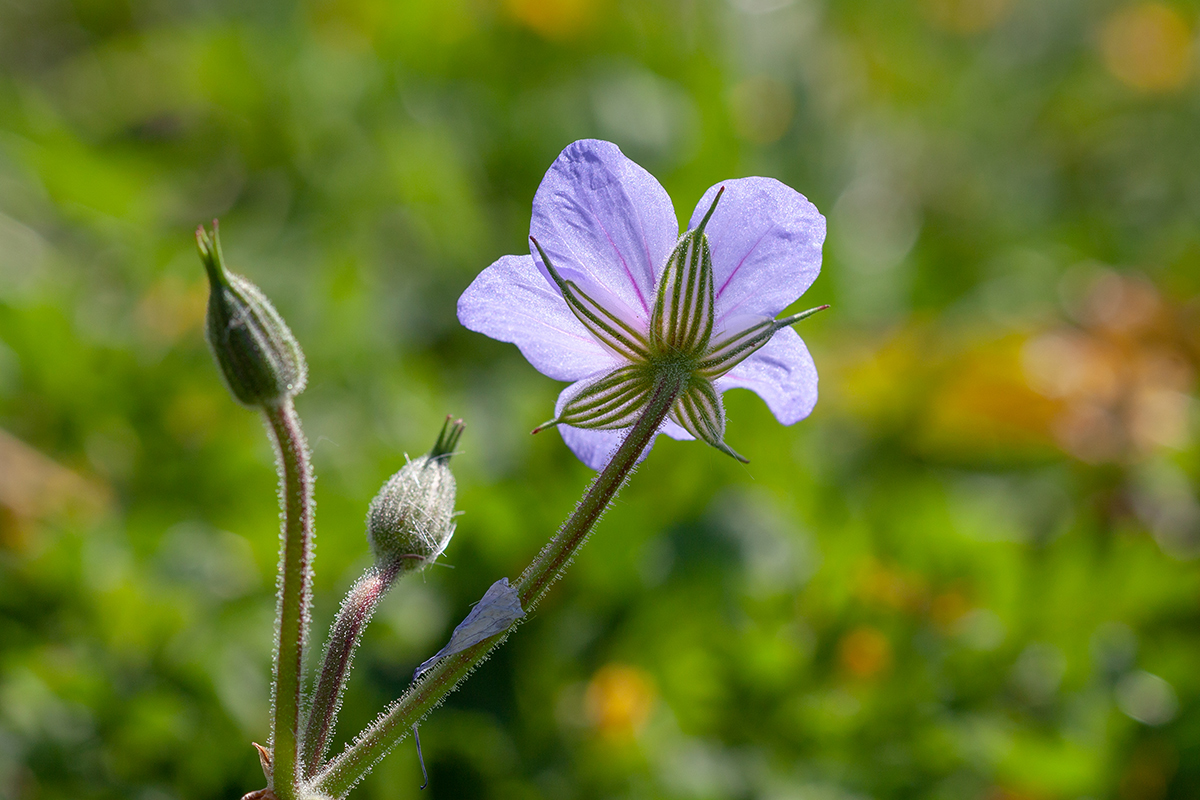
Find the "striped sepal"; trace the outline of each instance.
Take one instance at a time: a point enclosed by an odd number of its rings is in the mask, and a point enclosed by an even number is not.
[[[650,330],[652,345],[660,353],[698,354],[706,348],[711,337],[714,321],[714,274],[708,241],[702,230],[698,229],[681,236],[665,267],[660,279]]]
[[[551,425],[564,424],[583,429],[617,429],[627,427],[633,424],[643,409],[654,386],[652,372],[644,365],[631,364],[623,366],[585,386],[565,403],[557,417],[539,426],[533,432],[537,432]]]
[[[580,289],[577,284],[561,277],[536,239],[530,237],[551,277],[555,282],[572,312],[595,338],[615,353],[630,361],[645,361],[649,355],[649,349],[645,336],[626,322],[610,312]]]
[[[734,451],[723,441],[725,426],[725,418],[722,400],[711,381],[695,376],[689,382],[688,386],[676,402],[671,414],[671,418],[694,436],[743,463],[748,463],[747,459]]]
[[[709,209],[697,227],[681,236],[666,265],[660,278],[650,328],[651,348],[659,355],[699,356],[707,347],[713,331],[715,301],[714,284],[715,280],[710,249],[704,230],[725,190],[722,186],[717,192]]]
[[[829,307],[827,304],[781,319],[765,319],[723,339],[715,343],[697,365],[697,373],[711,380],[722,376],[766,344],[775,333]]]
[[[697,372],[712,381],[725,374],[735,366],[767,343],[778,329],[776,322],[772,318],[751,326],[716,343],[698,364]]]

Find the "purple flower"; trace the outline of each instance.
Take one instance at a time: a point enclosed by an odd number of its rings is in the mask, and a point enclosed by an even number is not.
[[[660,432],[677,439],[698,438],[740,459],[724,442],[725,416],[720,394],[731,388],[749,388],[761,396],[781,424],[790,425],[809,415],[817,399],[817,376],[812,357],[791,325],[818,309],[781,319],[775,318],[810,286],[819,273],[826,220],[801,194],[771,178],[753,177],[726,181],[706,191],[682,236],[669,196],[656,180],[607,141],[580,140],[567,147],[550,167],[533,200],[531,254],[502,257],[477,277],[458,301],[458,318],[467,328],[516,345],[536,369],[554,379],[573,382],[559,396],[553,420],[571,450],[592,469],[601,468],[637,417],[658,376],[670,372],[684,386]]]

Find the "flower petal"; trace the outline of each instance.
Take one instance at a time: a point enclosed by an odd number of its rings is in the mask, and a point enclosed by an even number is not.
[[[812,284],[820,270],[822,245],[825,237],[825,219],[804,196],[776,180],[762,177],[751,177],[723,182],[710,188],[699,202],[689,224],[689,229],[696,227],[710,207],[718,190],[723,186],[726,192],[706,228],[711,250],[715,277],[717,323],[719,327],[729,315],[759,315],[775,317],[794,301]]]
[[[653,176],[623,155],[615,144],[596,140],[580,140],[566,147],[548,170],[534,198],[530,234],[539,241],[564,279],[575,282],[582,290],[644,332],[648,327],[656,280],[678,238],[678,225],[669,196]],[[618,302],[607,301],[605,293]]]
[[[556,380],[577,380],[607,367],[611,369],[621,363],[589,333],[569,309],[558,290],[538,269],[531,256],[504,256],[481,273],[458,300],[458,318],[465,327],[498,340],[514,343],[538,371]]]
[[[668,418],[664,423],[660,433],[678,441],[692,441],[696,438],[693,436],[677,423]]]
[[[747,388],[758,394],[766,403],[779,422],[786,425],[793,424],[809,415],[817,402],[818,377],[813,360],[801,338],[791,327],[779,331],[760,349],[716,381],[717,390],[723,392],[731,388]]]
[[[629,428],[613,430],[586,430],[559,424],[558,429],[564,441],[572,452],[586,465],[597,472],[604,467],[629,432]],[[667,420],[659,433],[677,440],[693,440],[694,438],[674,422]],[[644,461],[653,446],[653,441],[643,452],[638,461]]]
[[[553,262],[535,238],[531,237],[541,263],[559,290],[568,307],[584,327],[603,345],[623,360],[643,360],[649,355],[648,344],[644,335],[636,326],[636,322],[632,325],[622,316],[611,313],[604,303],[598,302],[577,286],[574,282],[563,279],[554,266]]]
[[[629,429],[609,430],[585,430],[559,424],[558,429],[566,445],[583,463],[593,470],[600,471],[608,462],[619,446]],[[640,459],[644,459],[649,453],[649,446]]]

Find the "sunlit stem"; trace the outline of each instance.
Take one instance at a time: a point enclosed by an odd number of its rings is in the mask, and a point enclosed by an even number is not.
[[[572,514],[564,523],[557,534],[543,549],[517,580],[513,587],[519,592],[522,608],[528,612],[537,604],[552,583],[558,579],[599,518],[633,471],[642,452],[653,438],[687,382],[687,374],[665,373],[657,378],[645,409],[608,464],[594,480]]]
[[[309,778],[318,770],[327,752],[354,654],[364,630],[382,599],[394,582],[402,567],[400,560],[383,564],[376,564],[369,568],[349,591],[332,626],[321,667],[313,693],[300,750],[304,778]]]
[[[598,520],[635,468],[639,457],[657,433],[673,404],[686,385],[687,373],[668,372],[659,375],[643,412],[607,465],[593,481],[574,511],[555,536],[534,559],[515,583],[523,610],[531,610],[561,575]],[[311,789],[334,798],[343,797],[391,747],[404,738],[426,713],[438,705],[496,647],[506,639],[507,633],[475,645],[440,661],[417,681],[340,755],[331,761],[311,782]]]
[[[301,672],[309,625],[312,574],[311,557],[313,530],[312,475],[307,444],[291,399],[287,398],[276,405],[265,406],[264,411],[276,450],[283,509],[281,566],[278,591],[275,671],[273,684],[272,757],[273,771],[270,784],[279,800],[295,800],[297,793],[297,736],[301,689]]]
[[[332,625],[313,692],[299,749],[302,779],[308,779],[318,772],[324,761],[332,737],[354,654],[361,640],[362,634],[381,601],[403,571],[405,558],[422,558],[414,554],[387,561],[382,561],[370,566],[348,592]],[[465,427],[462,420],[451,415],[446,417],[443,427],[429,455],[430,459],[448,459],[453,455]]]

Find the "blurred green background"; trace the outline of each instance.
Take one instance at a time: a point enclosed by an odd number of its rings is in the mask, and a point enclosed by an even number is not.
[[[421,728],[432,785],[424,791],[411,741],[396,749],[354,793],[361,798],[978,798],[1200,798],[1200,417],[1196,395],[1200,340],[1200,3],[1087,0],[262,0],[3,0],[0,4],[0,798],[235,798],[264,784],[250,740],[266,741],[277,522],[272,456],[259,419],[229,399],[202,340],[205,286],[191,231],[219,215],[228,260],[270,295],[308,352],[311,386],[298,400],[318,470],[316,640],[368,558],[362,523],[367,503],[390,473],[430,445],[448,411],[469,423],[455,467],[464,512],[445,564],[396,588],[365,638],[341,721],[343,739],[374,717],[496,577],[515,577],[572,506],[590,476],[553,433],[530,437],[561,389],[506,346],[460,328],[455,298],[496,257],[525,250],[532,193],[557,152],[576,137],[610,138],[663,181],[685,220],[704,188],[727,177],[773,175],[810,197],[830,221],[822,276],[795,308],[834,304],[801,327],[821,373],[821,400],[810,420],[782,429],[753,394],[730,392],[728,442],[752,459],[747,467],[699,445],[662,439],[566,576],[522,630]]]

